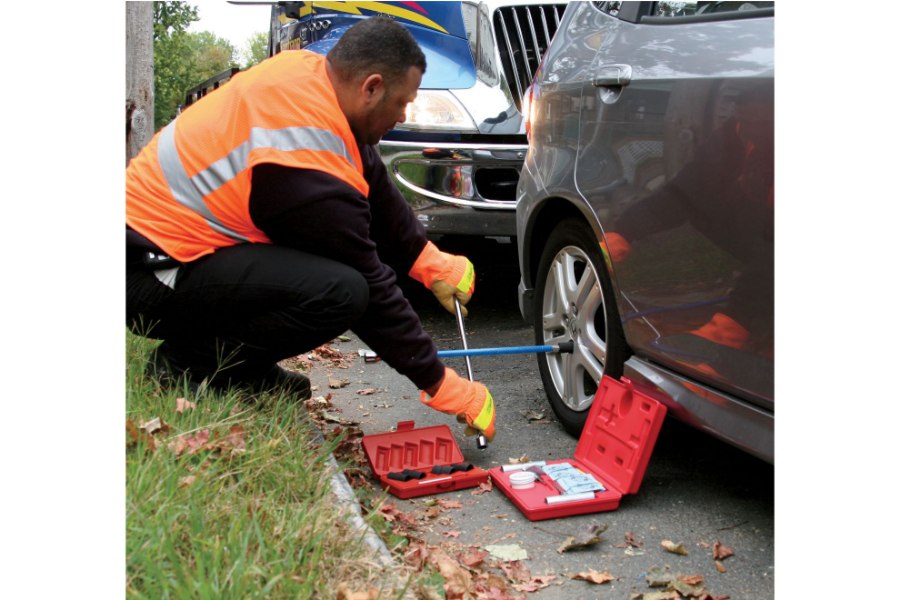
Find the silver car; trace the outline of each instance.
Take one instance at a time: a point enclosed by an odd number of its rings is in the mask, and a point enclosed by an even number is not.
[[[773,154],[774,72],[774,2],[579,2],[570,4],[528,93],[530,146],[517,190],[517,239],[521,272],[520,309],[533,323],[537,344],[575,343],[573,353],[539,355],[539,368],[549,400],[560,421],[575,435],[581,430],[601,375],[623,376],[664,393],[670,414],[774,464],[774,163]]]

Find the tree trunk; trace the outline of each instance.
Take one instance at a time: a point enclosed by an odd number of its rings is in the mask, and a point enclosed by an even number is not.
[[[127,1],[126,7],[126,165],[150,139],[154,131],[153,52],[153,2]]]

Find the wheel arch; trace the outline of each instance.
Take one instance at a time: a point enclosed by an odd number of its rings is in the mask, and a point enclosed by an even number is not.
[[[603,229],[594,215],[586,205],[574,202],[566,197],[555,196],[547,198],[534,208],[524,230],[525,242],[523,246],[522,274],[528,287],[533,288],[536,282],[538,265],[542,251],[553,229],[562,221],[568,218],[576,218],[582,221],[590,227],[598,240],[604,239]],[[614,278],[614,273],[611,265],[607,264],[610,276]]]
[[[591,228],[597,240],[606,240],[602,225],[596,216],[584,202],[577,202],[562,196],[550,196],[543,200],[533,209],[525,227],[522,263],[522,276],[527,288],[535,289],[538,269],[541,255],[552,232],[559,223],[568,218],[578,219]],[[615,267],[606,253],[601,251],[606,262],[605,267],[612,283],[613,291],[612,302],[620,319],[623,315],[620,307],[622,302],[617,284]],[[634,352],[625,334],[627,353],[630,357]]]
[[[549,197],[542,201],[534,210],[526,225],[523,259],[523,276],[529,288],[533,288],[537,278],[537,269],[542,251],[551,233],[558,223],[567,218],[580,218],[592,227],[591,221],[582,209],[570,200],[563,197]]]

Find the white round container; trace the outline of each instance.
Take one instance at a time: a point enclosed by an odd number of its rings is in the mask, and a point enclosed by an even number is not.
[[[535,473],[527,471],[518,471],[511,474],[509,478],[510,483],[513,489],[529,489],[534,487],[536,477]]]

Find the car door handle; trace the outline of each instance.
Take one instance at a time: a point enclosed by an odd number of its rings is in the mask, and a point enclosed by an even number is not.
[[[631,82],[632,74],[632,66],[624,64],[610,64],[599,67],[597,75],[593,78],[592,83],[594,87],[625,86]]]

